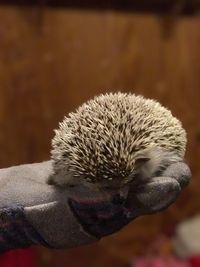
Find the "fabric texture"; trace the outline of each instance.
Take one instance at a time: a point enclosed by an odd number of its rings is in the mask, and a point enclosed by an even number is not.
[[[136,217],[157,212],[167,207],[174,202],[184,186],[188,183],[191,174],[187,165],[182,162],[169,166],[171,168],[166,169],[163,176],[155,177],[144,183],[138,185],[130,184],[129,196],[121,202],[113,198],[109,198],[101,192],[94,192],[85,188],[81,185],[74,188],[62,188],[47,184],[49,177],[53,175],[52,161],[16,166],[0,170],[0,231],[1,235],[0,252],[19,247],[25,247],[34,244],[39,244],[54,248],[70,248],[92,243],[104,236],[116,232]]]
[[[74,212],[74,213],[77,218],[82,224],[83,228],[89,233],[94,236],[100,238],[104,236],[109,235],[121,229],[125,225],[129,223],[133,219],[133,215],[125,208],[123,204],[120,205],[112,203],[105,202],[99,203],[93,203],[93,206],[89,203],[85,204],[72,199],[70,199],[69,202],[70,206]]]
[[[9,249],[28,247],[34,244],[40,244],[45,246],[49,246],[48,245],[39,234],[27,220],[24,214],[24,208],[19,206],[13,206],[15,207],[2,208],[0,211],[0,246],[1,252],[9,250]]]

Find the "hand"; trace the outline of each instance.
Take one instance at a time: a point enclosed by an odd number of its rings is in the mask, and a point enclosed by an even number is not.
[[[103,236],[111,234],[117,231],[127,224],[135,218],[142,215],[154,213],[162,210],[174,202],[184,186],[188,184],[191,174],[189,167],[184,162],[179,162],[171,165],[164,171],[160,177],[152,177],[148,182],[139,184],[137,186],[133,183],[130,188],[127,199],[124,201],[114,198],[114,199],[98,201],[94,199],[85,203],[85,201],[71,199],[71,206],[77,217],[82,223],[83,227],[91,234],[99,238]]]
[[[26,247],[35,244],[40,244],[49,247],[58,248],[65,247],[65,248],[78,246],[96,241],[96,237],[94,237],[85,232],[80,223],[74,215],[69,205],[68,201],[69,191],[65,189],[63,190],[47,184],[48,177],[52,174],[52,164],[51,160],[46,162],[16,166],[0,170],[0,252],[16,248]]]
[[[163,209],[174,202],[181,190],[187,183],[191,175],[188,166],[184,163],[176,163],[170,166],[163,172],[162,177],[154,177],[148,183],[139,185],[137,188],[131,187],[129,192],[128,199],[123,201],[116,199],[106,199],[103,195],[93,192],[87,193],[88,202],[81,196],[86,194],[82,187],[78,188],[75,193],[73,188],[69,189],[65,188],[57,188],[47,184],[47,180],[52,173],[52,161],[23,165],[0,170],[0,251],[4,251],[15,248],[26,247],[35,244],[41,244],[48,247],[57,248],[65,248],[74,247],[93,242],[104,236],[117,231],[138,216],[153,213]]]
[[[178,162],[171,165],[164,171],[160,177],[154,177],[150,179],[146,184],[142,184],[135,188],[133,186],[130,190],[126,205],[133,213],[140,215],[145,214],[149,214],[157,212],[162,210],[166,208],[174,202],[181,191],[189,182],[191,176],[191,172],[187,164],[183,162]]]

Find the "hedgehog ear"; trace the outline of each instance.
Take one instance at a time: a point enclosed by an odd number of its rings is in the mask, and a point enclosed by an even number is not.
[[[145,157],[140,157],[136,159],[135,164],[137,168],[141,167],[142,166],[151,159],[148,157],[143,156]]]

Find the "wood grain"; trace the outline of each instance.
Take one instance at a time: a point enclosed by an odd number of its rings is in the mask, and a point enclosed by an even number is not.
[[[3,5],[26,6],[38,7],[36,6],[44,7],[48,7],[55,8],[59,7],[68,8],[87,10],[111,10],[135,13],[147,13],[168,14],[178,9],[179,10],[179,14],[184,15],[192,15],[199,14],[200,6],[200,0],[189,0],[191,1],[183,0],[136,0],[138,1],[130,0],[111,0],[107,1],[95,0],[84,0],[86,1],[78,0],[67,0],[69,1],[61,0],[4,0],[0,0],[0,4]]]

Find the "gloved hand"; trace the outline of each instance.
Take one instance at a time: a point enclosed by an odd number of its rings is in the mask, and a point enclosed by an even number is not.
[[[162,210],[174,202],[181,190],[188,182],[191,175],[190,171],[187,165],[182,162],[176,163],[168,167],[162,174],[162,176],[152,178],[144,184],[130,185],[130,190],[127,198],[123,201],[115,196],[114,198],[95,192],[90,192],[86,189],[82,187],[70,188],[59,188],[47,184],[47,180],[53,172],[52,161],[48,161],[40,163],[21,165],[0,170],[0,252],[15,248],[26,247],[35,244],[40,244],[52,248],[67,248],[74,247],[94,242],[104,236],[117,231],[135,218],[141,215],[153,213]]]

